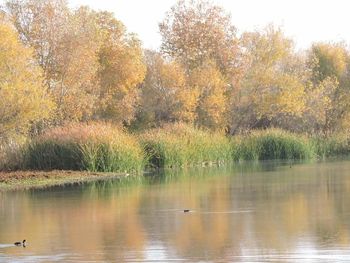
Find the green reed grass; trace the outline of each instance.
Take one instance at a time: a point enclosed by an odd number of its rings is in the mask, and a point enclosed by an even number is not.
[[[313,143],[314,150],[318,157],[318,158],[323,159],[328,157],[344,155],[349,155],[350,153],[350,138],[348,134],[344,133],[337,133],[339,134],[334,134],[331,136],[325,137],[327,136],[319,135],[317,136],[315,135],[310,138],[312,145]]]
[[[229,141],[225,135],[206,131],[200,129],[196,129],[191,126],[179,123],[166,125],[162,128],[150,130],[145,132],[139,136],[140,143],[144,148],[145,153],[148,157],[148,164],[154,167],[169,167],[186,166],[202,164],[208,162],[222,162],[231,159],[231,149]]]
[[[142,149],[134,137],[125,133],[122,129],[108,124],[76,124],[55,128],[48,131],[43,135],[35,139],[25,147],[25,168],[43,170],[61,169],[98,171],[103,172],[139,172],[143,169],[144,161]]]
[[[23,155],[21,150],[23,145],[27,142],[27,138],[19,135],[12,138],[2,139],[0,137],[0,171],[12,170],[19,169],[22,167],[23,161]]]
[[[312,145],[307,137],[301,135],[293,134],[289,132],[277,129],[270,129],[266,130],[253,131],[250,134],[234,137],[231,141],[233,155],[233,159],[237,161],[240,160],[261,160],[284,159],[311,159],[315,157],[315,153]]]
[[[299,160],[303,159],[324,158],[340,155],[346,155],[350,153],[350,140],[347,134],[338,134],[326,137],[322,136],[309,136],[292,133],[278,129],[257,130],[249,133],[235,136],[229,138],[223,134],[211,132],[180,123],[166,125],[161,128],[149,130],[138,135],[128,134],[121,128],[108,124],[94,123],[92,124],[75,124],[54,128],[26,143],[2,143],[0,149],[0,169],[24,169],[47,170],[59,169],[66,170],[85,170],[98,172],[126,172],[139,173],[146,167],[178,167],[202,165],[207,165],[213,163],[221,163],[227,161],[289,159]]]

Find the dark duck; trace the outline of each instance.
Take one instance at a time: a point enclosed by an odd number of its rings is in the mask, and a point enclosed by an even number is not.
[[[20,246],[26,247],[26,240],[25,239],[21,242],[15,242],[14,245],[19,246]]]

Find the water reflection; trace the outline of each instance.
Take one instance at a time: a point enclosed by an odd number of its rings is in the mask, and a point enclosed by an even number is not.
[[[0,260],[6,262],[103,261],[109,262],[124,261],[142,261],[157,260],[161,261],[182,260],[188,261],[283,262],[293,262],[300,260],[311,262],[348,261],[350,257],[349,243],[350,223],[350,161],[334,161],[325,163],[294,164],[273,162],[261,163],[248,163],[215,168],[199,168],[180,170],[164,171],[156,175],[119,181],[110,180],[85,184],[77,186],[57,187],[44,190],[0,193]],[[26,248],[1,245],[11,243],[18,239],[27,239],[29,244]],[[190,209],[191,213],[184,213],[183,209]]]

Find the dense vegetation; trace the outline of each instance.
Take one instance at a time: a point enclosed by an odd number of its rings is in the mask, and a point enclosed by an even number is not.
[[[268,129],[232,137],[223,135],[217,132],[195,128],[184,123],[168,124],[161,128],[154,129],[135,134],[129,134],[119,127],[103,123],[94,123],[90,124],[72,124],[58,127],[51,129],[18,147],[9,154],[11,161],[4,164],[2,168],[15,169],[54,170],[86,170],[96,172],[124,172],[139,173],[146,169],[155,168],[218,165],[232,161],[283,159],[288,160],[306,160],[346,154],[350,154],[350,146],[348,138],[344,135],[338,135],[322,139],[298,135],[278,129]]]
[[[43,170],[61,169],[68,170],[83,170],[109,172],[140,172],[143,168],[144,158],[143,153],[141,148],[135,139],[121,130],[110,125],[103,124],[81,125],[71,125],[55,128],[48,131],[23,147],[23,164],[24,168]]]
[[[151,130],[145,132],[139,136],[139,140],[145,151],[145,153],[148,157],[149,165],[157,167],[171,167],[203,164],[213,162],[220,163],[231,159],[231,149],[229,139],[223,135],[218,133],[208,132],[182,124],[176,124],[174,125],[166,125],[165,127]]]
[[[239,34],[225,10],[204,0],[180,0],[167,13],[159,25],[162,43],[159,51],[143,49],[140,40],[109,12],[93,10],[85,6],[75,9],[69,8],[66,0],[8,0],[0,11],[0,161],[2,166],[44,169],[83,169],[107,171],[139,171],[146,161],[150,166],[181,166],[213,161],[282,158],[299,159],[321,157],[348,153],[348,131],[350,127],[350,51],[345,43],[315,43],[307,50],[295,51],[293,40],[286,37],[280,28],[270,25],[260,30]],[[94,123],[91,128],[85,123]],[[60,131],[60,136],[52,136]]]
[[[298,160],[303,159],[311,159],[316,157],[317,153],[314,149],[310,140],[306,137],[275,129],[270,129],[272,130],[256,131],[244,136],[238,136],[234,138],[232,143],[233,149],[233,160],[259,160],[282,159]]]

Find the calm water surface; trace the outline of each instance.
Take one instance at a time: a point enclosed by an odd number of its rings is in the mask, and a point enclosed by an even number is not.
[[[0,262],[167,262],[171,261],[202,262],[350,262],[350,161],[332,161],[328,162],[290,165],[286,163],[273,162],[257,164],[248,164],[217,168],[206,168],[167,172],[159,176],[121,181],[115,180],[40,190],[0,193]],[[13,242],[25,238],[29,241],[26,248],[12,246]],[[190,213],[184,213],[183,209],[191,209]]]

